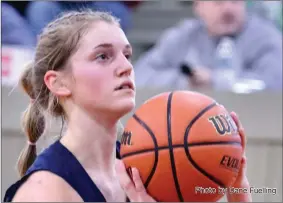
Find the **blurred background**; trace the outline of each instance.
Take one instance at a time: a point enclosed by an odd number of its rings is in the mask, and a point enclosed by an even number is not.
[[[2,196],[10,185],[19,178],[15,167],[17,159],[26,142],[26,138],[22,132],[20,124],[21,115],[29,103],[29,98],[17,87],[18,79],[25,64],[32,60],[36,43],[36,37],[44,26],[63,11],[86,8],[108,11],[121,19],[121,25],[133,47],[134,53],[133,63],[135,69],[137,90],[136,109],[148,98],[162,92],[182,89],[202,92],[214,98],[225,106],[228,110],[237,112],[245,128],[248,141],[247,147],[248,169],[248,176],[251,186],[258,188],[276,188],[277,194],[253,194],[253,201],[266,201],[278,202],[282,201],[282,5],[281,1],[113,1],[109,2],[99,1],[87,2],[79,1],[65,2],[49,1],[1,1],[2,22],[1,27],[1,37],[2,53],[1,57],[2,77],[2,154]],[[49,127],[45,135],[41,140],[39,152],[58,136],[61,128],[61,123],[55,120]],[[121,120],[124,125],[130,114]]]

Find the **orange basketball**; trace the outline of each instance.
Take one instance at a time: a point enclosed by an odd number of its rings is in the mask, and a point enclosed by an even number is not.
[[[219,200],[224,194],[224,189],[229,187],[234,182],[239,170],[241,161],[242,153],[241,140],[236,125],[228,112],[225,108],[209,97],[195,92],[185,91],[177,91],[173,92],[163,93],[146,101],[127,122],[121,141],[121,157],[127,167],[136,167],[139,171],[143,182],[148,192],[156,201],[163,202],[201,201],[206,202]]]

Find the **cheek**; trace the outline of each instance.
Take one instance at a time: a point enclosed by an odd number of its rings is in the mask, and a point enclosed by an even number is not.
[[[75,86],[75,90],[76,96],[89,100],[101,100],[104,94],[105,95],[106,94],[109,88],[109,80],[110,82],[109,74],[105,73],[107,72],[101,69],[99,70],[92,67],[90,68],[82,68],[79,70],[74,70]]]
[[[213,30],[217,29],[218,23],[219,25],[218,21],[219,21],[215,15],[211,17],[209,16],[207,16],[205,20],[206,22],[207,27],[211,30]]]
[[[246,11],[244,7],[240,7],[237,11],[236,9],[235,15],[236,14],[238,20],[240,20],[240,21],[245,17]]]

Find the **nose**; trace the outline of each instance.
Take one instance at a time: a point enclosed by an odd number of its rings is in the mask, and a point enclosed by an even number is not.
[[[133,66],[131,62],[123,55],[119,60],[119,64],[117,68],[116,69],[116,76],[120,77],[125,76],[129,76],[131,75],[133,70]]]

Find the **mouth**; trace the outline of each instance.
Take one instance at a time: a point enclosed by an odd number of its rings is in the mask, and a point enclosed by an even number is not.
[[[230,14],[226,14],[225,16],[224,14],[222,21],[223,19],[223,23],[228,24],[233,24],[234,23],[236,19],[234,15]]]
[[[135,89],[133,83],[130,81],[126,81],[124,82],[119,86],[115,88],[115,91],[127,89],[132,90],[134,91]]]

